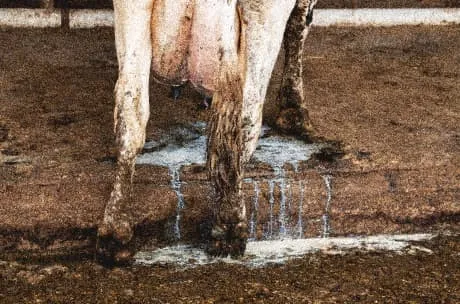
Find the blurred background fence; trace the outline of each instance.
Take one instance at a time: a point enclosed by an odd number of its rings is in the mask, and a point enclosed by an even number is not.
[[[460,7],[460,0],[319,0],[317,6],[319,8],[404,8],[432,8],[436,7],[441,8],[456,7]],[[107,8],[112,8],[112,0],[0,0],[0,7],[3,8],[83,8],[92,8],[96,9]]]

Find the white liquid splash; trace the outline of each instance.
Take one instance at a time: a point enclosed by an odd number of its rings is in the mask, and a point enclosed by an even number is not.
[[[288,214],[292,206],[292,193],[288,194],[292,187],[286,176],[284,165],[289,164],[294,168],[294,172],[298,171],[300,162],[308,160],[312,154],[320,150],[321,145],[308,144],[296,139],[277,136],[259,138],[258,146],[253,156],[254,160],[269,164],[274,172],[274,177],[268,181],[269,191],[269,221],[264,232],[265,239],[288,238],[297,237],[302,234],[294,231],[303,230],[301,218],[297,222],[298,228],[290,227],[291,220]],[[177,240],[181,238],[180,226],[181,214],[185,212],[186,204],[181,190],[180,171],[183,166],[194,164],[204,164],[206,160],[206,149],[207,139],[203,134],[206,127],[205,123],[200,122],[188,127],[181,127],[173,129],[160,140],[147,142],[144,148],[152,151],[139,155],[135,163],[143,166],[147,164],[168,167],[171,178],[171,186],[177,197],[176,220],[174,226],[174,233]],[[250,237],[255,239],[258,220],[257,211],[259,207],[258,200],[260,193],[258,181],[251,179],[244,180],[254,184],[254,191],[253,206],[249,221]],[[275,198],[275,192],[276,186],[280,193],[279,203]],[[299,202],[299,217],[301,217],[303,203]],[[280,205],[275,219],[275,209],[277,203]]]
[[[304,192],[303,183],[300,179],[299,184],[299,188],[300,194],[298,210],[298,217],[297,226],[298,238],[302,238],[303,236],[303,230],[304,232],[302,214],[303,208]]]
[[[325,238],[329,237],[331,230],[329,215],[330,211],[330,206],[332,199],[332,176],[330,175],[324,175],[323,178],[326,188],[326,197],[325,212],[322,217],[323,225],[322,237]]]
[[[176,240],[181,240],[180,224],[182,208],[183,209],[185,208],[185,204],[184,197],[181,191],[182,181],[181,183],[180,176],[180,167],[171,167],[173,168],[168,168],[170,169],[171,181],[171,186],[177,197],[178,202],[177,200],[176,218],[174,228],[174,233]]]
[[[145,265],[166,264],[175,265],[181,267],[188,268],[221,262],[235,264],[240,264],[250,267],[262,267],[269,264],[283,264],[292,259],[301,257],[307,254],[318,252],[322,252],[326,254],[347,254],[350,250],[373,251],[393,251],[400,254],[413,251],[419,251],[425,254],[432,254],[430,249],[419,246],[411,245],[410,241],[419,241],[428,240],[436,236],[431,234],[408,234],[404,235],[381,235],[362,237],[341,237],[319,238],[284,240],[268,241],[248,242],[246,252],[243,258],[236,260],[229,258],[211,258],[201,249],[183,245],[169,247],[147,252],[146,251],[137,253],[135,257],[137,263]]]
[[[252,181],[254,188],[254,192],[253,203],[250,220],[250,240],[255,240],[256,238],[256,230],[257,226],[258,216],[257,212],[259,208],[259,202],[260,188],[258,182],[254,180],[255,181]]]

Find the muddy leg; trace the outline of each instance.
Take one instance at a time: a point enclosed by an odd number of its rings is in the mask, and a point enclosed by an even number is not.
[[[245,165],[249,160],[255,149],[260,132],[262,121],[262,109],[268,85],[282,41],[283,33],[289,14],[289,9],[283,9],[284,14],[278,12],[279,8],[275,6],[270,10],[251,10],[250,5],[243,4],[240,11],[240,21],[241,33],[237,60],[238,64],[231,65],[234,69],[236,65],[239,70],[233,70],[228,66],[224,66],[221,78],[216,89],[211,107],[212,114],[210,125],[208,148],[208,167],[210,179],[216,191],[217,201],[215,221],[208,252],[213,255],[238,257],[244,253],[248,234],[248,230],[245,206],[241,196],[242,179]]]
[[[137,1],[119,1],[114,1],[115,15],[115,33],[118,59],[119,63],[119,76],[115,90],[115,109],[114,113],[116,140],[118,148],[118,156],[116,177],[112,192],[105,210],[103,221],[98,230],[97,258],[104,263],[125,263],[130,261],[133,253],[130,247],[133,234],[133,225],[130,213],[132,200],[132,184],[136,155],[142,149],[145,139],[145,129],[149,114],[149,101],[148,88],[151,57],[150,24],[151,0]]]
[[[247,239],[247,224],[245,208],[241,194],[243,166],[244,141],[242,123],[244,70],[243,65],[246,55],[243,47],[244,38],[240,37],[241,43],[237,46],[232,39],[221,39],[225,43],[221,49],[221,65],[211,108],[211,114],[208,132],[207,157],[208,176],[215,191],[214,221],[207,253],[213,256],[227,256],[238,257],[244,253]],[[244,36],[243,24],[237,13],[236,1],[229,5],[229,13],[234,13],[235,27],[240,27],[241,36]],[[220,29],[223,34],[229,34],[229,25],[223,24],[224,28]]]
[[[228,256],[237,257],[243,253],[245,249],[247,234],[246,216],[241,194],[243,167],[243,132],[241,127],[242,95],[242,81],[237,73],[226,72],[222,75],[220,84],[213,97],[211,108],[212,114],[209,125],[208,156],[207,164],[209,178],[215,190],[216,203],[214,221],[212,232],[212,240],[208,250],[209,254],[216,256]]]
[[[284,36],[285,60],[283,79],[281,90],[279,95],[281,107],[281,112],[277,122],[278,128],[286,133],[299,135],[307,139],[313,135],[313,129],[305,102],[303,78],[303,57],[305,40],[308,34],[313,15],[313,7],[317,0],[297,0],[296,5],[289,19]]]

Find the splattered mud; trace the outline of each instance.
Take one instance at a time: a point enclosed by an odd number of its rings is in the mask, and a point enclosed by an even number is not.
[[[135,267],[123,270],[102,269],[90,262],[93,252],[95,231],[111,189],[114,169],[114,138],[112,130],[113,92],[117,70],[112,29],[80,31],[1,29],[0,36],[0,256],[0,302],[11,303],[50,302],[101,303],[178,302],[272,302],[276,303],[323,302],[398,302],[455,303],[459,301],[458,236],[445,236],[426,243],[433,253],[419,252],[408,254],[354,252],[343,256],[312,254],[283,266],[248,269],[243,266],[219,264],[179,272],[175,267]],[[297,203],[303,199],[302,220],[307,220],[302,237],[360,234],[460,231],[459,141],[460,99],[460,28],[456,26],[441,27],[400,27],[381,29],[314,28],[308,40],[305,56],[308,105],[318,138],[338,142],[341,149],[326,150],[300,165],[297,174],[292,166],[284,166],[286,176],[292,180],[292,191]],[[176,222],[177,194],[171,186],[171,174],[166,167],[138,165],[135,181],[135,215],[139,222],[136,230],[139,248],[153,249],[168,243]],[[169,88],[151,83],[151,116],[147,134],[150,142],[158,141],[166,129],[207,120],[207,112],[199,110],[201,96],[187,87],[180,102],[173,103]],[[200,237],[200,225],[208,212],[209,198],[202,165],[192,165],[181,169],[182,191],[188,212],[183,214],[182,239],[194,241]],[[276,204],[273,214],[279,219],[283,185],[274,181],[276,172],[266,164],[256,162],[249,165],[247,177],[258,182],[244,183],[249,205],[256,201],[265,218],[269,218],[272,197]],[[276,101],[280,78],[279,64],[273,76],[264,115],[265,123],[272,126],[278,112]],[[64,257],[75,261],[55,266],[53,260]],[[255,226],[253,238],[259,238],[259,230]]]

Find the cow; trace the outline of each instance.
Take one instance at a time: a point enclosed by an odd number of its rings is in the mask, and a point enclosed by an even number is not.
[[[216,208],[207,252],[212,256],[230,256],[236,258],[244,253],[248,234],[246,211],[241,195],[244,167],[254,152],[261,128],[262,118],[262,109],[269,81],[279,52],[284,40],[285,58],[283,80],[280,92],[282,110],[277,123],[282,130],[308,136],[312,129],[304,103],[304,92],[302,76],[302,53],[316,0],[114,0],[115,26],[115,38],[119,72],[115,90],[114,128],[118,150],[116,176],[112,191],[105,209],[103,220],[98,229],[97,254],[100,261],[122,264],[132,260],[133,221],[128,211],[132,203],[131,194],[136,155],[142,150],[145,140],[149,111],[149,79],[151,72],[157,81],[174,86],[178,86],[188,82],[204,94],[213,97],[208,125],[207,160],[208,177],[213,188]]]

